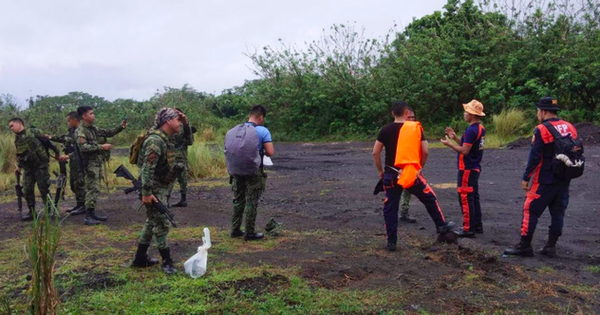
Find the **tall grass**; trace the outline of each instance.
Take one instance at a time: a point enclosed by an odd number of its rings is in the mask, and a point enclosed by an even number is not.
[[[31,267],[32,271],[29,291],[30,295],[30,305],[32,313],[37,315],[48,314],[56,314],[58,304],[59,304],[58,292],[54,286],[55,256],[59,243],[61,234],[60,223],[60,215],[56,205],[53,204],[52,198],[48,195],[47,213],[54,213],[56,216],[42,215],[38,216],[34,211],[34,218],[30,233],[27,240],[26,249]]]
[[[0,136],[0,172],[4,173],[8,173],[12,172],[15,168],[16,162],[16,149],[14,143],[14,135],[7,133],[2,133]]]
[[[188,149],[188,162],[189,164],[188,175],[194,179],[223,177],[227,175],[225,159],[223,152],[223,144],[207,144],[199,139],[195,141],[194,145],[190,146]]]
[[[507,139],[513,137],[518,137],[522,136],[525,132],[530,123],[529,119],[526,117],[525,112],[519,109],[512,108],[504,111],[492,117],[494,134],[498,137],[502,139]]]

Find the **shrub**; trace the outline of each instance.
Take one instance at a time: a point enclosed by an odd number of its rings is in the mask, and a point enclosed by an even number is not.
[[[0,134],[0,172],[7,173],[11,172],[15,169],[16,161],[16,149],[14,143],[14,135],[6,133],[2,133],[4,134]]]
[[[506,139],[515,137],[522,136],[529,125],[529,121],[526,117],[525,113],[521,110],[513,108],[507,110],[503,110],[500,114],[495,115],[492,117],[493,125],[493,129],[495,134],[502,139]]]
[[[192,146],[188,148],[188,162],[189,164],[188,175],[195,179],[204,178],[212,178],[223,177],[227,175],[225,159],[223,152],[223,146],[219,144],[210,145],[198,140]]]

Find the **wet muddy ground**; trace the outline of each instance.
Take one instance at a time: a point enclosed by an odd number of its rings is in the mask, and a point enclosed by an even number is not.
[[[532,258],[501,257],[502,250],[518,242],[522,206],[525,196],[520,184],[528,153],[527,148],[485,151],[480,184],[485,233],[469,240],[460,240],[459,246],[435,244],[435,228],[422,205],[414,197],[410,213],[419,220],[416,224],[400,224],[399,252],[386,252],[382,212],[382,195],[374,196],[372,192],[378,178],[371,156],[371,143],[334,143],[330,144],[277,144],[274,166],[269,168],[268,186],[259,209],[257,227],[263,227],[271,217],[283,223],[286,231],[292,231],[303,237],[285,239],[272,251],[233,253],[218,255],[215,259],[236,264],[297,267],[301,275],[315,285],[333,289],[401,290],[409,303],[401,308],[408,311],[420,309],[436,312],[474,314],[485,310],[504,309],[537,310],[550,313],[580,310],[584,313],[600,313],[600,274],[592,267],[600,265],[600,179],[600,147],[586,147],[586,175],[572,183],[570,203],[565,220],[564,236],[558,242],[558,257],[550,258],[538,255]],[[181,226],[209,226],[227,229],[230,223],[231,193],[227,185],[211,187],[192,187],[188,197],[189,207],[173,209]],[[423,174],[434,188],[447,219],[462,223],[456,188],[456,156],[449,150],[433,149]],[[122,194],[112,194],[99,201],[98,211],[109,216],[108,226],[117,229],[145,221],[144,213],[131,210],[135,197]],[[0,240],[20,236],[20,226],[14,202],[0,205],[0,219],[6,228],[0,230]],[[176,242],[172,245],[175,258],[182,261],[193,254],[200,241],[200,235],[197,242]],[[534,247],[542,247],[547,234],[550,216],[547,211],[540,220],[534,239]],[[83,217],[69,217],[65,224],[80,225]],[[285,285],[286,279],[276,279],[279,285]],[[231,283],[232,287],[247,284]],[[74,203],[68,199],[65,207]]]

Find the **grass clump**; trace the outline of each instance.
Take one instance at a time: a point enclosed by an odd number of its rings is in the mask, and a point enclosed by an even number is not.
[[[529,121],[526,116],[524,111],[514,108],[504,110],[500,113],[492,117],[494,134],[501,139],[506,139],[517,138],[523,135],[525,131],[529,125]]]
[[[55,260],[55,256],[61,236],[59,212],[48,195],[47,214],[54,213],[56,217],[51,217],[45,214],[39,216],[34,212],[34,218],[29,236],[27,240],[26,247],[29,261],[32,271],[29,289],[30,299],[30,309],[33,314],[56,314],[57,308],[59,301],[58,293],[54,285]]]
[[[2,133],[0,136],[0,172],[4,173],[8,173],[12,172],[15,168],[16,162],[16,149],[14,143],[14,135],[6,133]]]
[[[188,148],[188,164],[189,166],[188,173],[193,179],[225,177],[227,174],[225,159],[223,152],[223,145],[208,145],[207,143],[197,140],[194,144]]]

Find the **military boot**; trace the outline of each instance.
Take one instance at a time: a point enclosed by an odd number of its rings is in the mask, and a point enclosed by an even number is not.
[[[177,203],[172,205],[172,207],[187,207],[187,205],[186,194],[182,193],[181,196],[181,200]]]
[[[238,228],[239,229],[233,229],[231,233],[231,238],[235,238],[244,236],[245,234],[246,233],[242,231],[242,230]]]
[[[556,254],[556,244],[559,237],[558,235],[553,234],[549,234],[548,239],[544,247],[540,250],[540,254],[542,254],[548,256],[555,256]]]
[[[170,255],[170,248],[166,248],[164,249],[160,249],[159,251],[162,258],[162,268],[164,273],[168,275],[172,274],[177,273],[177,269],[173,266],[173,262]]]
[[[147,255],[147,251],[149,247],[149,245],[142,244],[138,244],[138,247],[133,261],[131,265],[131,267],[138,268],[143,268],[150,267],[159,263],[157,259],[153,259],[151,258]]]
[[[97,221],[107,221],[107,216],[102,215],[98,214],[95,213],[95,209],[92,208],[91,211],[91,218]]]
[[[398,220],[407,223],[416,223],[417,221],[416,219],[407,214],[405,215],[401,215],[400,219]]]
[[[78,215],[85,214],[86,212],[84,202],[77,202],[77,205],[73,208],[67,211],[71,215]]]
[[[91,225],[89,226],[98,225],[102,223],[94,218],[94,211],[96,211],[92,208],[86,210],[86,215],[84,221],[84,225]]]
[[[35,206],[33,205],[28,205],[28,213],[22,215],[21,220],[24,221],[32,221],[33,219],[33,214],[35,211]]]
[[[534,252],[532,247],[531,244],[531,237],[522,236],[520,242],[516,245],[514,247],[505,249],[504,254],[504,255],[508,255],[521,256],[530,257],[534,256]]]
[[[259,240],[264,238],[264,235],[261,233],[245,233],[244,238],[244,240],[248,241]]]

